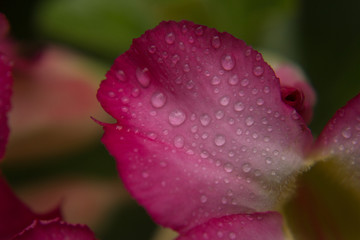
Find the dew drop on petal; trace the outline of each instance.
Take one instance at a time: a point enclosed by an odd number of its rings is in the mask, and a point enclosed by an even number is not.
[[[174,139],[174,146],[177,148],[181,148],[183,147],[185,142],[184,137],[180,136],[176,136]]]
[[[221,64],[224,70],[225,70],[229,71],[233,69],[235,65],[235,60],[231,55],[227,54],[226,54],[222,57],[221,62]]]
[[[246,78],[241,81],[241,85],[244,87],[248,85],[249,84],[249,80]]]
[[[217,76],[214,76],[211,81],[211,84],[214,85],[219,85],[221,83],[221,79]]]
[[[216,49],[217,49],[221,46],[220,37],[218,36],[213,36],[211,43],[212,47]]]
[[[352,138],[351,137],[352,135],[351,128],[349,127],[345,128],[342,130],[342,136],[346,139]]]
[[[242,109],[243,111],[245,107],[243,103],[242,102],[238,102],[234,104],[234,110],[238,112],[242,111]]]
[[[227,106],[229,104],[230,100],[231,99],[227,96],[225,96],[220,99],[220,104],[223,106]]]
[[[152,95],[151,102],[152,106],[156,108],[160,108],[164,106],[166,102],[166,96],[161,92],[156,92]]]
[[[228,79],[228,83],[231,85],[235,85],[238,84],[239,80],[238,76],[236,74],[232,76]]]
[[[216,119],[220,120],[221,119],[223,118],[225,114],[224,113],[222,110],[220,110],[216,112],[215,115]]]
[[[245,121],[246,125],[248,126],[252,126],[254,123],[254,119],[251,117],[247,117]]]
[[[145,88],[149,86],[150,82],[150,78],[148,74],[148,68],[144,68],[144,69],[137,68],[136,71],[136,75],[137,79],[141,86]]]
[[[264,70],[262,66],[257,66],[255,67],[254,67],[253,71],[254,75],[258,77],[262,75],[264,72]]]
[[[233,166],[231,163],[226,163],[225,165],[224,163],[224,168],[225,172],[230,173],[232,172],[234,167]]]
[[[174,33],[170,32],[172,33],[167,34],[165,38],[166,43],[171,44],[173,44],[175,40],[175,36]]]
[[[260,106],[264,104],[264,100],[261,98],[257,99],[257,102],[256,102],[258,106]]]
[[[226,143],[226,139],[224,135],[217,135],[214,140],[216,146],[222,146]]]
[[[186,120],[186,116],[185,113],[180,110],[176,110],[172,111],[169,115],[169,123],[174,126],[178,126],[182,124]]]
[[[208,126],[211,121],[211,118],[208,114],[204,114],[200,116],[200,121],[203,126]]]
[[[247,163],[244,163],[242,166],[242,171],[246,173],[250,172],[251,170],[251,164]]]
[[[150,45],[148,48],[149,53],[153,54],[154,53],[156,52],[156,46],[154,45]]]

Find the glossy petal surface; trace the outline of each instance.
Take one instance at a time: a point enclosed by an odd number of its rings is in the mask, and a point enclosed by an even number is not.
[[[357,178],[360,177],[360,94],[351,99],[343,108],[338,110],[326,126],[317,141],[315,150],[319,151],[323,158],[331,157],[336,159],[336,162],[341,164],[346,169],[353,173]]]
[[[81,225],[74,225],[63,222],[58,219],[43,221],[36,220],[28,227],[22,232],[17,235],[12,239],[17,240],[32,240],[36,239],[47,240],[95,240],[95,236],[88,227]]]
[[[177,238],[177,240],[220,240],[224,239],[235,240],[280,240],[284,239],[284,234],[282,228],[282,219],[281,215],[275,212],[269,212],[265,213],[257,213],[246,215],[235,215],[227,216],[217,219],[213,219],[208,222],[196,227],[185,234]]]
[[[135,39],[131,48],[117,59],[99,89],[98,98],[105,110],[117,120],[117,124],[105,124],[103,142],[117,161],[120,174],[129,191],[150,213],[161,224],[182,231],[207,221],[212,218],[221,217],[225,215],[268,210],[274,207],[287,183],[303,166],[303,155],[312,140],[311,134],[296,111],[281,101],[279,81],[275,76],[273,71],[263,60],[261,55],[243,42],[226,33],[220,33],[213,29],[184,21],[179,23],[173,22],[163,22],[156,28],[146,32],[140,39]]]

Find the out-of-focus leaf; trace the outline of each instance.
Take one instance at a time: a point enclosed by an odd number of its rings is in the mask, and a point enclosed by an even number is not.
[[[225,1],[207,0],[203,1],[197,0],[176,0],[172,1],[158,0],[153,1],[149,0],[105,0],[101,1],[89,0],[53,0],[41,2],[37,17],[37,23],[43,33],[55,39],[69,43],[103,56],[114,58],[129,47],[132,39],[141,35],[145,30],[155,26],[159,22],[165,20],[180,20],[185,19],[216,28],[221,31],[227,31],[247,42],[251,45],[272,48],[291,55],[294,47],[293,41],[293,27],[296,17],[297,0],[282,0],[270,1],[263,0]]]

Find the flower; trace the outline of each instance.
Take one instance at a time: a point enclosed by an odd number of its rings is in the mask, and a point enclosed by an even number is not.
[[[62,221],[60,213],[58,209],[43,215],[35,214],[16,197],[8,185],[0,172],[0,240],[15,239],[19,240],[34,239],[50,239],[54,240],[69,239],[95,239],[94,235],[87,226],[69,224]],[[5,148],[8,140],[9,130],[7,122],[7,115],[10,109],[10,101],[12,86],[12,63],[6,55],[0,52],[0,159],[1,161],[5,153]],[[8,23],[4,15],[0,13],[0,42],[5,35],[8,28]]]
[[[130,49],[117,58],[99,88],[97,97],[103,107],[117,122],[113,124],[101,123],[105,131],[102,141],[116,160],[119,173],[129,192],[144,207],[157,223],[175,230],[180,234],[179,239],[231,239],[284,239],[286,235],[282,228],[282,217],[277,211],[294,188],[293,183],[296,176],[314,163],[314,159],[327,158],[329,154],[336,154],[339,160],[345,157],[356,166],[359,158],[358,145],[360,96],[356,97],[331,120],[314,146],[313,137],[306,124],[311,118],[315,96],[308,84],[290,80],[295,75],[286,69],[281,70],[281,84],[270,66],[264,61],[261,54],[229,34],[186,21],[178,22],[163,22],[134,41]],[[296,79],[303,78],[297,74]]]

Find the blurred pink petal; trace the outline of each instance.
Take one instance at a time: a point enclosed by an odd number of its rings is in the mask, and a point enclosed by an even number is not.
[[[249,240],[280,240],[284,239],[284,233],[282,229],[282,218],[280,214],[275,212],[269,212],[265,213],[258,213],[226,216],[218,219],[212,219],[209,221],[192,229],[183,235],[177,238],[177,240],[220,240],[224,239]]]
[[[33,185],[27,185],[26,187],[17,189],[18,196],[32,209],[37,212],[44,212],[53,207],[61,203],[61,210],[64,220],[70,223],[79,223],[88,225],[93,230],[102,226],[112,209],[120,204],[130,201],[130,197],[117,179],[104,180],[73,177],[67,177],[65,178],[61,178],[49,179],[45,182],[38,183]]]
[[[117,124],[104,124],[105,135],[102,140],[112,155],[116,158],[120,174],[126,186],[134,197],[144,206],[158,223],[182,232],[212,219],[227,215],[269,210],[274,208],[282,196],[282,190],[304,166],[303,158],[312,141],[312,136],[305,123],[294,109],[282,101],[279,82],[273,71],[263,60],[261,55],[243,42],[226,33],[220,33],[215,30],[185,21],[178,23],[169,21],[163,23],[134,41],[129,51],[118,57],[102,83],[98,92],[98,98],[104,109],[118,120]]]
[[[277,76],[280,80],[282,99],[289,105],[294,107],[307,123],[310,123],[313,115],[313,111],[316,100],[316,95],[314,90],[311,85],[307,82],[306,78],[300,68],[292,64],[286,63],[288,64],[281,64],[274,68]]]
[[[5,55],[0,52],[0,160],[2,159],[5,153],[5,149],[8,139],[9,134],[8,119],[7,114],[11,107],[10,101],[10,97],[12,92],[11,88],[12,82],[11,63],[9,59]]]
[[[75,149],[90,143],[100,132],[90,118],[94,114],[100,116],[104,115],[99,104],[94,97],[98,79],[101,79],[101,75],[98,70],[91,65],[90,61],[66,49],[52,46],[45,48],[39,57],[26,67],[24,65],[15,72],[15,78],[13,102],[14,108],[10,115],[10,125],[12,129],[12,134],[10,138],[8,153],[9,158],[14,158],[26,160],[41,156],[53,155],[62,152]],[[21,147],[22,151],[18,151]]]
[[[339,109],[328,123],[318,138],[315,146],[316,146],[315,150],[319,152],[322,158],[332,158],[338,163],[353,174],[356,178],[357,183],[359,182],[360,174],[360,94],[358,94],[343,107]]]
[[[66,223],[57,219],[48,220],[47,221],[41,220],[34,220],[32,224],[23,231],[15,236],[12,240],[36,240],[34,239],[43,240],[94,240],[96,239],[94,235],[88,227],[83,225],[75,225]]]
[[[36,214],[29,209],[25,204],[23,204],[13,192],[4,179],[0,173],[0,240],[8,239],[12,236],[21,231],[26,227],[32,223],[34,219],[51,219],[60,216],[59,208],[53,211],[43,215]]]
[[[5,153],[5,149],[8,139],[9,134],[8,119],[7,114],[11,107],[10,99],[12,92],[12,88],[11,90],[13,80],[12,79],[12,63],[10,59],[0,50],[0,160],[2,159]],[[0,44],[6,36],[9,29],[9,25],[7,20],[5,16],[0,12]]]

